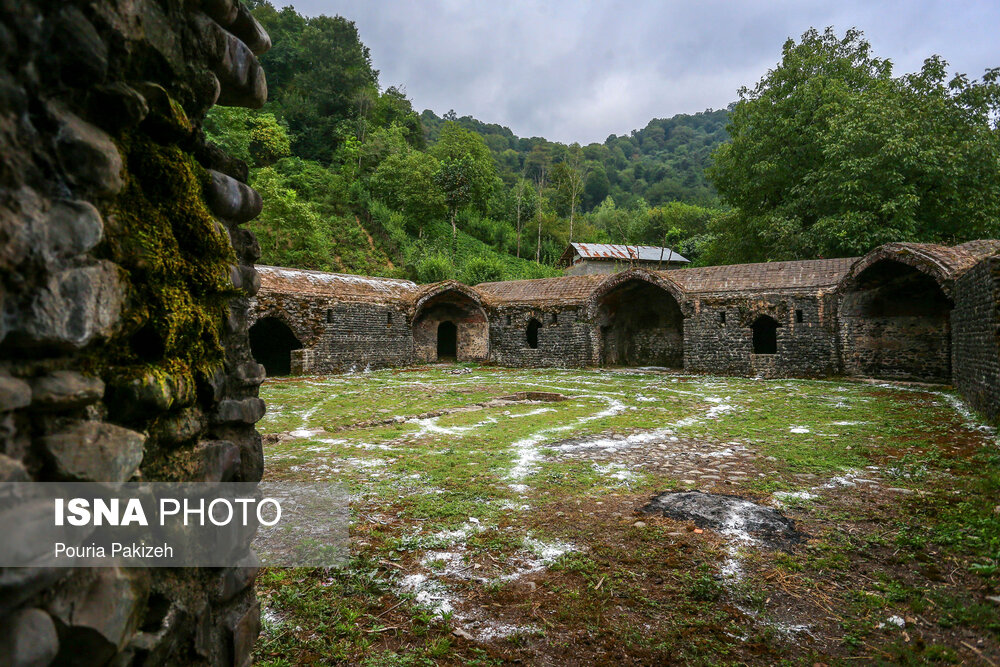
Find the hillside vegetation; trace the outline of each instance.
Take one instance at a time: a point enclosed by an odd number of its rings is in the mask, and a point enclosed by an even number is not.
[[[998,234],[1000,174],[997,70],[988,71],[981,82],[944,76],[946,62],[932,57],[920,73],[893,78],[889,62],[875,58],[857,30],[841,38],[812,31],[785,44],[781,63],[752,89],[743,89],[732,108],[651,120],[645,128],[585,146],[518,137],[508,128],[453,113],[416,112],[402,89],[381,87],[368,50],[351,21],[342,17],[309,17],[259,0],[249,3],[275,44],[261,59],[268,76],[269,100],[261,111],[215,107],[205,124],[209,137],[251,166],[251,183],[264,196],[265,211],[250,225],[261,241],[262,263],[431,281],[454,277],[469,283],[559,275],[553,265],[569,241],[665,244],[700,264],[858,254],[887,240],[954,242]]]

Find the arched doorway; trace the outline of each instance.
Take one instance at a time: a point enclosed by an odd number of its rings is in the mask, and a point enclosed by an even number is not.
[[[413,336],[415,357],[422,362],[432,362],[443,359],[452,359],[458,361],[479,361],[487,359],[489,351],[489,333],[486,315],[476,294],[467,288],[453,283],[447,284],[433,288],[417,302],[413,323]]]
[[[881,259],[864,268],[846,286],[840,308],[840,329],[844,369],[849,374],[890,379],[902,379],[935,382],[951,382],[951,343],[950,316],[953,304],[934,277],[908,264],[890,259]]]
[[[291,351],[303,347],[295,335],[285,322],[275,317],[266,317],[257,321],[249,330],[249,340],[252,354],[255,360],[265,367],[267,376],[272,377],[289,375],[291,371]]]
[[[452,321],[443,321],[438,325],[437,336],[437,356],[438,360],[449,359],[455,359],[457,355],[457,327]]]
[[[620,283],[601,296],[597,302],[596,320],[601,334],[601,362],[605,365],[683,367],[683,314],[676,298],[667,289],[646,280],[636,278]]]
[[[777,321],[769,316],[763,315],[757,318],[751,325],[752,333],[752,344],[753,354],[758,354],[773,355],[777,353],[777,330],[779,325]]]

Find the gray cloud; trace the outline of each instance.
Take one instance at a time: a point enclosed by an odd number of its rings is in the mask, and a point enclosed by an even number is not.
[[[853,25],[863,30],[878,56],[892,59],[897,73],[918,70],[924,58],[939,53],[957,70],[978,78],[986,67],[1000,66],[993,33],[1000,22],[1000,3],[990,0],[976,2],[847,0],[838,3],[803,0],[758,0],[742,3],[713,0],[635,0],[631,2],[526,2],[363,0],[302,0],[292,3],[303,15],[340,14],[356,22],[363,42],[369,47],[383,86],[402,85],[418,110],[430,108],[440,115],[452,108],[459,114],[509,126],[518,136],[543,136],[552,140],[587,143],[643,127],[652,118],[724,107],[736,99],[739,86],[751,86],[779,61],[782,43],[811,27],[833,26],[841,33]]]

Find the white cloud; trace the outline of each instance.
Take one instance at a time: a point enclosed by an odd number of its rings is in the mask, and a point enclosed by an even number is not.
[[[917,70],[926,56],[939,53],[957,70],[975,77],[1000,62],[993,47],[993,29],[1000,21],[1000,4],[990,1],[957,3],[941,0],[917,2],[757,0],[753,2],[636,0],[630,3],[553,1],[473,2],[466,0],[380,0],[302,0],[293,4],[302,14],[340,14],[356,22],[363,42],[369,47],[383,86],[403,85],[418,111],[428,107],[440,115],[453,107],[457,113],[509,126],[518,136],[540,136],[566,142],[602,141],[611,133],[623,134],[644,126],[651,118],[723,107],[736,99],[739,86],[751,86],[779,60],[782,43],[811,27],[833,26],[841,33],[852,25],[864,30],[877,56],[893,59],[897,72]]]

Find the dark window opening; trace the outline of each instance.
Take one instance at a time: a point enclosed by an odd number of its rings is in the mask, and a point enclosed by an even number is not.
[[[333,323],[334,319],[333,309],[327,309],[326,312],[326,323],[331,324],[329,323]]]
[[[800,310],[795,310],[795,319],[796,323],[802,323],[804,318],[803,311],[799,309]]]
[[[437,355],[438,359],[453,358],[457,357],[457,327],[452,321],[443,321],[438,325],[437,336]]]
[[[725,324],[726,322],[726,311],[721,311],[719,314],[719,323],[721,324]]]
[[[268,317],[260,320],[249,329],[249,340],[252,354],[255,360],[265,367],[267,375],[271,377],[289,375],[291,371],[291,351],[303,347],[290,328],[281,320],[272,317]]]
[[[387,326],[391,326],[393,323],[393,313],[391,312],[387,312]]]
[[[552,317],[552,324],[554,325],[558,324],[558,314],[553,312]]]
[[[512,323],[512,319],[511,315],[506,315],[505,321],[505,325],[509,327]]]
[[[777,321],[768,316],[761,316],[756,319],[752,325],[752,332],[753,354],[777,354],[777,331],[778,325]]]
[[[527,343],[530,349],[538,349],[538,332],[541,326],[540,322],[536,319],[531,319],[528,325],[526,333]]]

